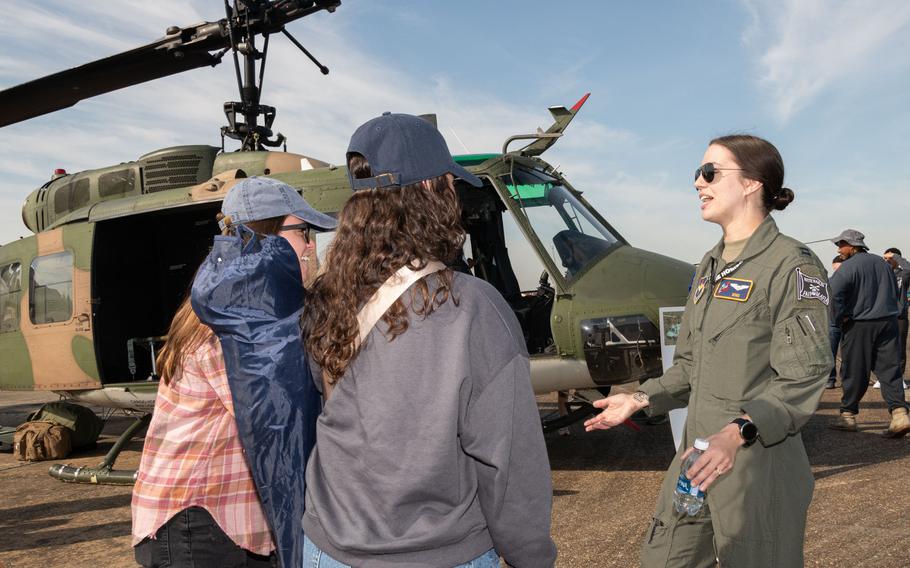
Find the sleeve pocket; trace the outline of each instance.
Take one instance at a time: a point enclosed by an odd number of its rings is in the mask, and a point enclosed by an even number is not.
[[[833,363],[827,326],[823,326],[811,312],[801,312],[785,320],[779,325],[781,338],[777,343],[785,355],[782,360],[799,376],[808,376],[829,372]]]

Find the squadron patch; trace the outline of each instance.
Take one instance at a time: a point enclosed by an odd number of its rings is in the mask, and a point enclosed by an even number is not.
[[[717,286],[713,295],[716,298],[743,302],[747,301],[754,286],[754,282],[750,280],[731,278],[723,278]]]
[[[708,276],[704,276],[698,280],[694,295],[694,303],[697,304],[703,295],[707,285],[709,278]]]
[[[805,275],[799,268],[796,269],[797,283],[797,300],[812,299],[822,302],[825,306],[829,305],[830,297],[827,282],[819,278]]]

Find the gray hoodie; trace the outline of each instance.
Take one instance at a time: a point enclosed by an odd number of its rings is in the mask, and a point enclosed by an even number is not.
[[[520,326],[499,292],[482,280],[456,272],[452,288],[458,305],[449,300],[425,319],[411,313],[409,330],[390,342],[384,334],[386,326],[381,320],[368,336],[360,352],[334,390],[317,423],[317,445],[307,465],[307,504],[303,531],[318,547],[335,559],[354,566],[454,566],[472,560],[492,547],[515,568],[553,566],[557,552],[550,536],[552,489],[547,455],[530,380],[529,361]],[[426,279],[432,293],[437,281],[432,275]],[[410,290],[401,297],[409,301]]]

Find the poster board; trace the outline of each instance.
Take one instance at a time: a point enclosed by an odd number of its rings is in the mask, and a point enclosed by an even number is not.
[[[664,372],[672,366],[673,359],[682,319],[684,307],[659,307],[661,353]],[[687,415],[687,408],[670,410],[669,419],[675,447],[679,449],[682,441]]]

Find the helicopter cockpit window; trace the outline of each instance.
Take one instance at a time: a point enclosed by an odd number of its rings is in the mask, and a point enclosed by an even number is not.
[[[64,252],[36,258],[31,264],[29,288],[29,309],[31,322],[37,325],[69,321],[72,317],[73,254],[69,252]]]
[[[0,333],[15,331],[19,329],[19,319],[21,288],[21,263],[17,262],[0,266]]]
[[[515,203],[519,205],[539,238],[556,264],[564,269],[566,278],[570,280],[615,247],[620,240],[591,213],[588,209],[560,180],[541,171],[516,166],[511,175],[503,175],[501,179]]]
[[[129,193],[134,189],[135,183],[135,173],[132,167],[127,169],[107,173],[99,176],[98,183],[99,195],[103,198],[119,196]]]

